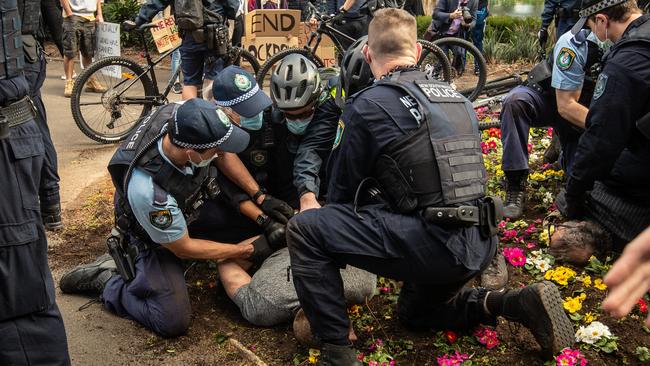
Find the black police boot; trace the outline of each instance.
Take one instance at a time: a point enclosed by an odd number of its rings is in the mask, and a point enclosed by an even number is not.
[[[505,260],[505,258],[499,250],[492,260],[489,265],[481,274],[481,287],[482,287],[488,290],[499,290],[505,288],[508,280],[508,272]]]
[[[567,347],[571,347],[574,342],[574,329],[563,308],[562,298],[556,286],[550,282],[544,281],[516,290],[511,290],[502,295],[502,309],[501,314],[492,314],[502,316],[508,320],[520,323],[529,329],[536,339],[541,348],[544,355],[551,357]]]
[[[95,259],[97,260],[89,264],[79,266],[64,275],[60,280],[59,285],[63,293],[75,293],[100,295],[109,279],[117,272],[115,262],[109,254],[105,254]]]
[[[526,202],[526,190],[528,170],[521,170],[519,171],[511,171],[505,172],[506,178],[506,198],[503,210],[504,217],[512,219],[519,219],[523,214]]]
[[[362,363],[357,358],[356,352],[351,344],[343,346],[324,343],[321,348],[320,356],[317,365],[324,366],[362,366]]]
[[[60,204],[55,204],[53,205],[45,206],[41,208],[41,213],[42,221],[46,230],[51,231],[57,231],[63,229],[63,226],[61,218],[61,208]]]

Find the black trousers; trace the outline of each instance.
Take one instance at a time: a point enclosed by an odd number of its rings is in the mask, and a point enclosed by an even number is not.
[[[419,215],[403,215],[392,213],[377,205],[360,208],[357,215],[351,205],[334,204],[301,213],[289,221],[287,238],[291,256],[291,269],[300,303],[310,323],[313,333],[324,342],[342,344],[347,342],[349,325],[339,268],[351,265],[385,277],[404,281],[398,304],[398,316],[403,325],[413,329],[468,329],[480,323],[493,323],[495,319],[485,314],[482,304],[486,291],[482,289],[463,288],[464,284],[480,273],[489,263],[496,250],[496,237],[485,240],[481,238],[477,228],[444,228],[428,223]]]

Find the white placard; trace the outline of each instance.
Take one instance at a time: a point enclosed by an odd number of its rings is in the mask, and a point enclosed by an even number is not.
[[[101,22],[103,23],[98,23],[96,32],[97,40],[95,55],[95,59],[98,60],[110,56],[120,56],[121,53],[120,48],[120,25],[115,23]],[[102,68],[102,73],[108,77],[121,78],[121,66],[111,66],[109,67]]]

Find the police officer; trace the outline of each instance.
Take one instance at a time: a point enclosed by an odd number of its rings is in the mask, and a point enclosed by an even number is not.
[[[292,273],[299,300],[314,334],[322,343],[320,362],[327,365],[361,365],[348,339],[349,327],[339,268],[348,264],[388,277],[405,281],[398,304],[400,321],[410,328],[427,329],[469,328],[480,323],[493,323],[497,315],[522,323],[530,329],[546,353],[554,353],[573,343],[573,329],[561,306],[562,301],[556,288],[547,282],[508,292],[488,292],[483,289],[462,287],[489,263],[496,250],[495,222],[499,215],[480,215],[482,225],[473,225],[479,205],[489,212],[497,208],[484,197],[486,174],[483,166],[477,122],[471,103],[447,85],[431,79],[415,67],[421,49],[416,40],[416,20],[405,11],[398,9],[383,9],[376,12],[369,26],[369,38],[364,53],[377,82],[348,99],[341,121],[342,136],[334,148],[329,165],[329,186],[327,204],[320,209],[306,211],[294,217],[287,226]]]
[[[41,130],[35,120],[35,112],[29,98],[30,86],[23,73],[24,62],[20,14],[16,0],[1,0],[0,15],[4,45],[0,67],[0,177],[3,193],[0,197],[0,250],[0,359],[1,365],[70,365],[67,342],[63,321],[55,301],[55,292],[47,257],[47,241],[40,215],[39,190],[45,155],[44,141]]]
[[[259,263],[271,252],[264,236],[250,238],[235,245],[217,242],[218,231],[213,238],[196,239],[188,226],[197,216],[203,202],[217,199],[219,191],[215,183],[217,167],[252,194],[259,188],[245,170],[232,162],[231,157],[237,158],[233,153],[241,151],[248,144],[248,135],[232,123],[223,112],[216,110],[213,103],[194,98],[182,104],[176,103],[163,106],[146,118],[117,151],[108,166],[116,189],[116,229],[107,242],[110,254],[102,256],[92,264],[80,266],[63,276],[60,282],[61,290],[66,293],[101,293],[103,304],[118,315],[132,318],[162,336],[173,337],[186,333],[190,320],[190,306],[181,258],[214,259],[240,258]]]
[[[338,126],[343,123],[339,121],[344,103],[343,98],[347,95],[352,95],[368,85],[373,78],[369,66],[364,60],[362,52],[363,47],[367,42],[367,35],[359,39],[347,49],[342,58],[339,78],[331,78],[324,94],[328,96],[326,100],[319,104],[315,109],[310,126],[314,125],[319,127],[309,127],[299,146],[294,163],[294,185],[298,190],[300,197],[300,211],[321,207],[318,199],[324,197],[327,183],[322,177],[327,177],[325,169],[333,146],[341,134],[337,134]]]
[[[39,190],[41,213],[46,230],[57,230],[62,228],[59,186],[59,180],[57,162],[57,154],[52,140],[47,122],[45,107],[42,100],[40,91],[46,76],[46,64],[43,49],[36,37],[40,27],[41,9],[41,0],[17,0],[22,20],[22,37],[26,63],[24,70],[25,75],[30,85],[30,96],[37,111],[35,119],[40,129],[45,149],[45,159],[41,176],[41,182]]]
[[[605,227],[614,229],[613,236],[626,244],[650,225],[650,192],[647,187],[650,176],[650,145],[647,137],[636,127],[644,125],[641,121],[649,119],[650,71],[650,15],[642,15],[635,1],[615,0],[594,1],[583,1],[580,13],[581,18],[574,29],[578,29],[587,24],[599,41],[611,47],[604,58],[604,67],[598,79],[587,119],[586,128],[577,146],[573,168],[568,176],[565,193],[558,195],[557,202],[559,210],[568,218],[591,217]]]
[[[501,114],[503,151],[502,166],[506,179],[506,201],[503,215],[514,220],[521,217],[525,208],[528,171],[528,136],[530,127],[552,126],[559,136],[562,149],[561,163],[565,172],[570,173],[578,140],[585,125],[585,121],[595,84],[602,54],[596,38],[587,28],[574,34],[569,31],[561,36],[555,46],[552,57],[535,66],[531,71],[525,85],[517,87],[507,94],[504,100]]]
[[[544,8],[541,15],[542,23],[541,29],[538,33],[538,39],[542,48],[544,48],[548,39],[548,29],[553,20],[555,23],[557,36],[562,35],[569,31],[579,18],[578,13],[580,6],[580,0],[544,0]]]
[[[135,24],[128,22],[123,23],[123,27],[128,30],[151,21],[156,14],[171,5],[181,34],[182,40],[180,49],[181,59],[181,69],[184,76],[182,98],[186,99],[197,97],[199,88],[203,83],[204,71],[210,71],[205,69],[206,61],[212,57],[221,57],[226,50],[222,47],[219,52],[218,42],[229,42],[227,31],[223,35],[221,26],[227,25],[226,19],[235,19],[241,3],[237,0],[212,1],[198,2],[201,6],[201,14],[194,16],[195,20],[199,18],[203,21],[204,26],[192,31],[183,30],[178,11],[179,4],[185,4],[183,11],[193,8],[196,3],[191,0],[174,1],[170,0],[147,0],[142,6],[135,20]]]

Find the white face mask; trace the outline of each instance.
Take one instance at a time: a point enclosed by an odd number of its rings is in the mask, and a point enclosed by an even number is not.
[[[614,43],[612,41],[608,39],[608,29],[609,28],[605,27],[605,40],[600,40],[597,35],[595,31],[593,32],[595,36],[598,47],[605,52],[608,52],[611,47]],[[602,22],[603,24],[606,22]]]
[[[193,168],[203,168],[209,166],[212,161],[217,157],[218,157],[218,154],[213,155],[211,158],[205,159],[197,163],[194,162],[188,152],[188,160],[190,164]]]

